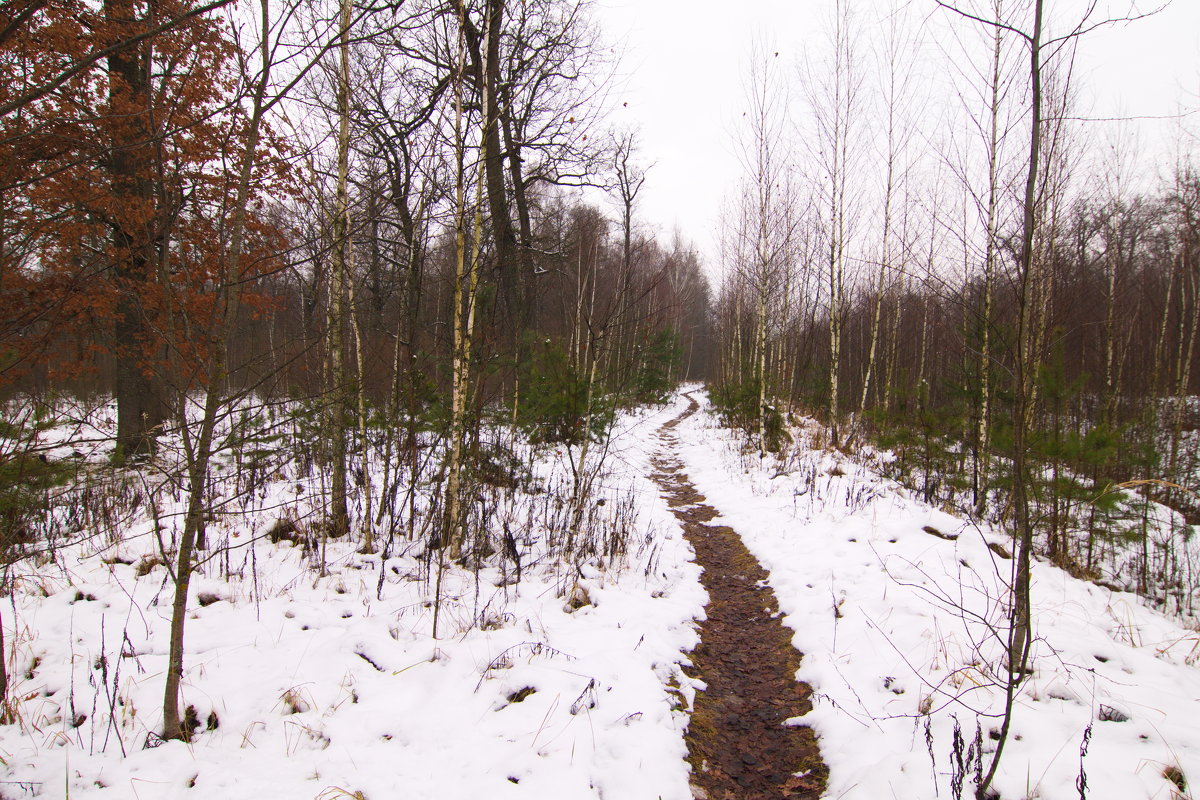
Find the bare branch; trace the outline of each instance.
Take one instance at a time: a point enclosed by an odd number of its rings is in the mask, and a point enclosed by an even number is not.
[[[970,13],[942,0],[934,0],[939,7],[950,11],[970,20],[1011,33],[1023,39],[1031,45],[1034,37],[1019,29],[996,20],[990,20]]]

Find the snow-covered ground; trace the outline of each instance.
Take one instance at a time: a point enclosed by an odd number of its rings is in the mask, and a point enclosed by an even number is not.
[[[160,743],[152,733],[160,726],[172,583],[166,567],[153,564],[160,549],[143,498],[153,495],[161,525],[178,525],[180,492],[144,490],[140,513],[129,510],[116,537],[94,536],[59,549],[53,560],[29,559],[13,566],[13,591],[1,607],[14,722],[0,726],[0,797],[149,798],[308,798],[688,798],[683,697],[676,687],[689,685],[677,666],[697,639],[693,623],[705,601],[689,546],[646,475],[653,430],[678,411],[678,405],[623,417],[616,431],[601,497],[613,508],[632,495],[637,513],[625,559],[567,565],[538,557],[540,531],[527,521],[525,567],[520,583],[496,568],[448,569],[442,582],[439,639],[431,638],[434,582],[423,577],[417,549],[402,540],[388,561],[330,542],[327,576],[317,577],[312,556],[286,540],[274,545],[263,536],[277,518],[296,512],[318,487],[294,464],[276,465],[275,475],[254,489],[254,502],[212,525],[211,537],[223,546],[193,581],[187,627],[183,697],[202,727],[191,743]],[[535,482],[551,484],[567,470],[562,451],[547,450],[534,459]],[[232,494],[233,486],[216,486],[217,496]]]
[[[226,457],[214,491],[224,511],[210,526],[215,549],[192,586],[183,694],[201,727],[193,742],[158,743],[169,618],[170,575],[153,561],[159,550],[151,506],[167,536],[178,526],[181,492],[149,472],[122,495],[128,506],[98,515],[59,510],[63,525],[108,522],[104,533],[61,546],[52,560],[30,556],[11,567],[14,591],[0,603],[13,720],[0,727],[0,798],[68,798],[237,798],[476,798],[682,800],[690,798],[683,735],[693,682],[681,672],[705,599],[691,550],[647,476],[659,426],[689,405],[678,395],[666,407],[621,416],[602,481],[603,515],[631,506],[636,513],[625,557],[564,562],[547,556],[538,520],[553,510],[553,489],[570,475],[564,452],[525,450],[536,491],[508,505],[524,549],[520,582],[510,567],[448,568],[442,583],[438,639],[431,637],[435,583],[402,530],[387,560],[331,542],[326,576],[318,578],[311,551],[263,535],[281,517],[304,521],[322,487],[314,472],[297,463],[271,463],[247,486],[234,486],[235,457]],[[815,710],[802,721],[816,727],[831,774],[828,798],[918,798],[971,796],[976,730],[989,759],[1003,694],[998,682],[1010,561],[1001,555],[1007,538],[917,502],[901,487],[839,453],[801,447],[763,462],[706,414],[695,414],[675,428],[687,474],[764,564],[803,661],[799,677],[813,685]],[[1200,780],[1200,636],[1128,595],[1096,587],[1039,562],[1033,567],[1037,647],[1033,675],[1023,684],[996,785],[1004,798],[1081,798],[1080,775],[1091,799],[1190,797],[1174,778]],[[75,438],[104,439],[103,421],[76,428]],[[102,461],[105,452],[80,445],[80,460]],[[368,471],[379,490],[383,479],[376,464]]]
[[[973,796],[974,766],[959,766],[955,750],[967,761],[979,726],[986,764],[990,760],[1004,699],[1001,684],[1006,593],[1012,562],[987,545],[1009,546],[1006,537],[917,502],[904,489],[835,452],[798,447],[782,459],[760,462],[755,452],[743,455],[737,437],[699,413],[676,428],[690,478],[765,566],[797,648],[805,654],[799,677],[813,685],[815,710],[803,720],[817,729],[830,771],[829,798],[952,797],[956,771],[962,778],[964,796]],[[1020,688],[1012,730],[994,785],[1004,798],[1080,799],[1079,776],[1086,775],[1086,796],[1094,800],[1190,796],[1168,778],[1200,779],[1200,635],[1147,607],[1139,598],[1082,582],[1045,563],[1033,566],[1035,634],[1034,673]],[[963,742],[955,748],[956,722]],[[1079,756],[1090,725],[1085,757]]]

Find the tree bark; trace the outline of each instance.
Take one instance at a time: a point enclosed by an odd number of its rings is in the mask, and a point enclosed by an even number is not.
[[[1020,293],[1018,310],[1017,351],[1014,368],[1013,439],[1013,498],[1017,552],[1014,588],[1013,624],[1010,644],[1009,669],[1021,675],[1026,668],[1031,640],[1030,568],[1033,544],[1033,530],[1030,515],[1028,490],[1029,472],[1026,453],[1030,416],[1035,343],[1031,318],[1036,274],[1033,248],[1037,221],[1037,184],[1041,150],[1042,98],[1041,41],[1044,0],[1036,0],[1033,32],[1030,41],[1031,123],[1028,170],[1023,201],[1023,215],[1018,287]]]
[[[994,30],[989,119],[988,162],[988,202],[986,214],[985,251],[981,315],[982,319],[979,361],[980,400],[976,436],[976,452],[973,487],[976,517],[985,513],[989,481],[990,460],[991,402],[991,350],[992,282],[995,269],[999,198],[998,174],[999,152],[1000,73],[1003,37],[1000,28]],[[1002,0],[995,0],[993,8],[997,20],[1001,18]]]
[[[469,255],[466,225],[466,164],[462,78],[471,28],[465,6],[459,2],[460,43],[460,72],[455,87],[455,137],[456,159],[455,210],[455,244],[456,260],[452,320],[453,347],[450,425],[443,510],[443,547],[448,548],[451,558],[457,558],[461,553],[465,538],[462,509],[462,476],[467,424],[468,403],[471,391],[471,367],[480,252],[483,229],[483,194],[487,171],[488,121],[494,118],[488,102],[492,94],[486,85],[481,86],[479,94],[483,105],[481,119],[485,129],[481,133],[482,158],[476,183],[477,197]],[[486,63],[479,65],[479,75],[485,84],[491,71]],[[494,30],[489,6],[489,19],[485,20],[485,29],[489,34]],[[485,42],[483,53],[492,53],[492,43]]]
[[[174,587],[168,661],[164,691],[162,738],[190,738],[191,731],[185,730],[181,721],[179,696],[183,670],[184,632],[194,549],[197,539],[203,536],[205,523],[204,489],[207,484],[212,455],[213,436],[222,404],[227,370],[227,345],[238,316],[246,218],[251,192],[251,180],[262,129],[265,94],[270,72],[269,23],[269,0],[261,0],[262,70],[255,85],[251,114],[239,170],[236,198],[231,213],[230,236],[222,271],[220,302],[223,306],[218,331],[211,344],[205,378],[207,382],[204,407],[198,440],[193,442],[188,432],[184,397],[178,410],[188,462],[188,506],[174,571]]]
[[[112,276],[118,293],[114,325],[114,385],[117,402],[117,439],[119,457],[153,453],[155,432],[166,417],[160,381],[153,377],[151,326],[147,322],[143,298],[152,274],[155,223],[153,175],[153,133],[150,122],[150,41],[138,47],[117,50],[107,58],[109,118],[105,121],[110,136],[107,163],[112,192],[120,208],[110,219],[114,262]],[[144,21],[137,19],[133,0],[103,0],[104,19],[120,39],[131,39],[144,27]]]
[[[347,535],[349,528],[347,501],[347,416],[349,377],[346,362],[347,288],[352,251],[348,186],[348,170],[350,127],[349,92],[349,34],[352,10],[352,0],[341,0],[341,19],[337,92],[338,121],[335,205],[332,226],[333,246],[329,293],[329,339],[332,391],[330,401],[329,432],[331,439],[332,474],[328,534],[335,537]]]

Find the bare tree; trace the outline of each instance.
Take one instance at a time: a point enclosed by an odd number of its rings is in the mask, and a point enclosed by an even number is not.
[[[622,263],[620,283],[621,296],[627,297],[631,296],[634,273],[634,213],[637,201],[646,180],[646,169],[637,163],[638,142],[636,133],[631,130],[613,134],[612,151],[612,165],[615,178],[615,189],[619,205],[622,240]],[[622,330],[618,336],[618,350],[614,358],[614,368],[617,373],[628,377],[634,365],[634,353],[622,351],[625,344],[632,348],[634,340],[630,330]],[[623,320],[622,325],[628,327],[631,320]]]
[[[235,195],[228,210],[227,235],[215,281],[217,287],[213,330],[208,333],[207,359],[201,375],[204,391],[200,420],[194,437],[188,411],[188,387],[181,385],[178,412],[187,468],[187,507],[176,557],[168,659],[163,702],[163,738],[190,738],[192,731],[186,727],[180,713],[180,685],[183,673],[184,629],[187,612],[187,599],[197,543],[203,540],[207,515],[205,490],[208,485],[218,423],[232,398],[227,395],[229,370],[227,347],[237,321],[243,292],[247,290],[247,265],[243,263],[246,249],[249,208],[256,189],[254,172],[260,161],[266,115],[275,101],[267,96],[272,67],[272,32],[281,33],[272,23],[269,0],[260,0],[260,65],[257,74],[243,76],[249,98],[249,116],[245,123],[245,140],[236,161]],[[173,311],[190,322],[191,311],[185,303],[176,303]],[[174,342],[173,351],[181,352],[180,342]]]
[[[754,318],[752,384],[756,394],[755,415],[760,456],[773,448],[769,442],[767,428],[769,412],[768,328],[780,323],[780,300],[786,296],[784,289],[792,255],[790,250],[796,210],[784,133],[787,125],[786,97],[778,66],[778,55],[759,45],[753,52],[746,91],[748,103],[747,122],[741,157],[747,175],[741,192],[740,205],[738,262],[734,267],[743,272],[753,294]]]
[[[462,483],[474,350],[475,316],[479,282],[483,227],[483,196],[488,166],[489,139],[494,136],[497,121],[492,103],[495,89],[488,86],[494,74],[487,58],[495,52],[492,37],[498,35],[500,21],[494,16],[503,14],[503,1],[488,5],[483,26],[485,42],[474,44],[484,60],[477,65],[482,84],[479,88],[480,116],[479,175],[474,183],[477,194],[471,232],[467,230],[468,209],[466,195],[469,177],[466,145],[464,79],[473,28],[465,3],[458,3],[460,71],[455,82],[454,140],[456,173],[454,207],[455,241],[455,272],[452,320],[453,350],[449,447],[446,465],[442,543],[452,557],[458,557],[464,544]],[[434,631],[436,636],[437,619],[435,614]]]
[[[1097,3],[1092,2],[1084,16],[1064,35],[1047,37],[1044,32],[1045,0],[1033,0],[1032,13],[1025,26],[1002,19],[981,16],[942,0],[935,0],[938,6],[993,29],[1006,31],[1025,43],[1028,52],[1029,106],[1029,144],[1026,177],[1022,202],[1022,219],[1015,278],[1017,314],[1013,361],[1012,474],[1012,501],[1017,548],[1014,565],[1012,623],[1008,643],[1007,709],[996,750],[988,770],[977,790],[977,798],[983,800],[999,765],[1011,722],[1012,701],[1017,683],[1027,671],[1032,641],[1030,573],[1033,545],[1033,526],[1030,514],[1028,440],[1032,418],[1037,343],[1035,326],[1037,310],[1035,292],[1040,280],[1035,259],[1035,241],[1039,227],[1039,210],[1046,199],[1038,180],[1042,159],[1046,63],[1091,30],[1120,21],[1129,21],[1144,15],[1099,20],[1093,19]]]
[[[846,260],[855,209],[848,191],[852,171],[856,168],[862,121],[862,75],[859,63],[858,41],[849,0],[835,0],[828,33],[831,62],[828,75],[815,74],[811,65],[808,72],[809,101],[816,126],[817,155],[822,171],[819,182],[821,187],[825,234],[828,302],[829,358],[828,370],[829,396],[828,408],[831,437],[835,446],[839,443],[841,410],[839,391],[842,368],[841,358],[846,297]]]
[[[908,150],[916,129],[913,118],[904,113],[911,106],[913,82],[915,77],[913,59],[920,46],[902,9],[890,12],[887,20],[888,32],[880,58],[879,74],[883,83],[884,149],[885,173],[881,239],[874,292],[874,306],[871,323],[869,349],[858,410],[863,413],[867,407],[876,360],[885,298],[894,267],[892,262],[896,255],[894,206],[897,193],[903,191],[908,177]]]
[[[332,468],[330,506],[326,535],[341,537],[350,531],[347,504],[347,460],[349,372],[346,363],[346,331],[349,313],[348,284],[352,267],[351,226],[348,181],[350,142],[350,40],[353,8],[351,0],[340,0],[336,89],[337,111],[335,199],[330,222],[332,233],[331,265],[328,290],[329,374],[332,389],[329,404],[328,434],[331,441]]]

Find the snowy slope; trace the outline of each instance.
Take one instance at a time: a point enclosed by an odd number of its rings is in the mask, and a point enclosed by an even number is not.
[[[0,797],[98,798],[248,798],[647,798],[688,799],[685,757],[679,663],[695,642],[693,622],[706,598],[677,524],[647,479],[650,433],[679,410],[677,405],[620,420],[603,492],[612,507],[632,491],[639,511],[625,564],[582,563],[577,570],[530,554],[522,581],[514,584],[494,568],[447,571],[438,640],[431,638],[433,581],[423,579],[414,546],[386,560],[356,553],[350,544],[330,544],[328,576],[316,578],[311,557],[285,541],[274,545],[262,537],[280,511],[316,489],[286,467],[263,487],[252,512],[215,527],[229,546],[194,579],[187,628],[183,694],[203,728],[191,743],[157,743],[169,627],[170,579],[164,566],[140,567],[159,551],[145,509],[128,515],[117,544],[96,537],[61,549],[52,563],[18,563],[14,593],[1,606],[15,720],[0,727]],[[548,451],[536,468],[549,481],[566,469],[560,453]],[[178,522],[169,491],[160,497],[159,519]],[[577,610],[567,601],[586,598]]]
[[[989,541],[1008,545],[1001,533],[982,529],[911,499],[906,491],[837,453],[799,446],[784,458],[760,462],[756,452],[742,454],[736,437],[699,413],[677,427],[687,471],[708,502],[723,514],[719,521],[735,528],[766,568],[797,647],[805,654],[799,677],[814,686],[815,711],[803,719],[817,728],[831,773],[829,798],[954,797],[952,783],[962,783],[964,796],[973,796],[974,766],[958,767],[953,751],[968,759],[978,723],[987,760],[996,746],[988,733],[997,728],[1004,695],[997,681],[1003,653],[1004,600],[1012,562],[988,547]],[[1038,562],[1034,566],[1035,674],[1021,686],[1010,740],[994,785],[1004,798],[1081,798],[1076,782],[1085,774],[1087,798],[1120,800],[1184,796],[1167,777],[1200,778],[1200,638],[1126,593],[1113,593]],[[1085,730],[1092,726],[1086,757],[1079,758]],[[964,743],[954,747],[956,720]]]

